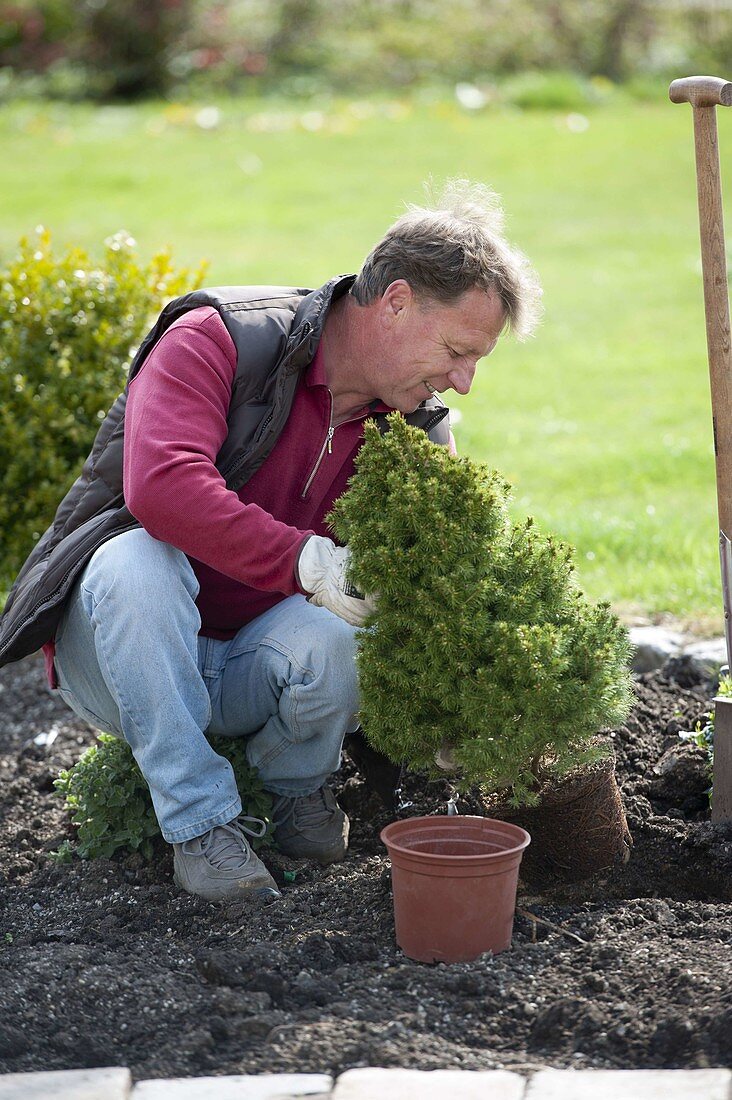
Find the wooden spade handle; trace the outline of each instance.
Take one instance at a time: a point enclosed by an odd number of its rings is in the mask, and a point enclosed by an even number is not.
[[[716,118],[716,106],[732,106],[732,83],[713,77],[690,77],[674,81],[668,90],[672,102],[689,102],[693,109],[697,182],[707,339],[710,376],[719,520],[719,538],[726,639],[728,662],[732,666],[732,356],[727,273]],[[732,698],[719,698],[716,703],[712,820],[716,822],[732,820]]]
[[[701,76],[678,79],[671,84],[668,94],[673,102],[690,102],[693,110],[698,201],[707,339],[710,377],[719,521],[720,532],[732,540],[732,353],[720,170],[715,106],[720,105],[732,106],[732,83],[718,78]]]
[[[669,90],[669,96],[672,102],[677,103],[689,102],[693,107],[713,107],[719,105],[728,106],[732,105],[732,83],[719,78],[707,76],[696,76],[677,79],[671,83]]]

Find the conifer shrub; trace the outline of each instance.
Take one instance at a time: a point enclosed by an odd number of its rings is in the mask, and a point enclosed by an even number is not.
[[[149,790],[130,748],[124,740],[107,733],[99,733],[96,743],[87,749],[76,764],[60,773],[53,786],[63,798],[76,830],[74,846],[66,845],[56,854],[61,860],[74,853],[84,859],[109,858],[117,851],[139,851],[148,859],[152,853],[152,839],[160,834]],[[257,772],[250,767],[246,758],[244,739],[214,737],[209,740],[216,752],[230,760],[246,814],[259,818],[271,825],[272,797],[263,787]],[[269,832],[263,838],[250,841],[254,848],[271,843]]]
[[[514,803],[534,801],[540,782],[601,758],[607,750],[597,733],[623,720],[630,706],[629,646],[626,633],[606,603],[591,604],[575,584],[571,547],[538,532],[531,519],[512,524],[507,509],[510,487],[498,473],[430,442],[425,434],[392,413],[386,435],[370,421],[348,490],[337,502],[329,518],[337,537],[352,550],[351,580],[361,591],[379,593],[378,607],[360,638],[358,657],[362,723],[369,742],[393,761],[437,775],[436,756],[447,748],[457,770],[457,786],[480,784],[494,790],[508,788]]]
[[[55,256],[49,232],[40,228],[33,239],[22,238],[17,255],[0,273],[0,559],[0,594],[8,588],[34,544],[51,522],[58,503],[80,471],[106,412],[123,387],[134,349],[166,301],[201,284],[205,268],[175,270],[169,252],[161,251],[145,264],[138,257],[134,241],[122,232],[106,240],[102,261],[96,262],[80,247]]]

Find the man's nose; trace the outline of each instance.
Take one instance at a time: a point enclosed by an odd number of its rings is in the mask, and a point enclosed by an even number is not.
[[[466,361],[459,366],[452,369],[448,374],[448,379],[452,388],[458,393],[464,395],[468,394],[471,387],[476,368],[476,361]]]

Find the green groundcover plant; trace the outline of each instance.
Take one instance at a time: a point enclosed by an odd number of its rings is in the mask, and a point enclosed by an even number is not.
[[[684,741],[692,743],[705,750],[708,757],[710,780],[713,774],[714,758],[715,708],[713,708],[705,714],[704,719],[697,722],[693,730],[679,732],[679,738]],[[724,698],[732,697],[732,678],[723,675],[720,679],[717,695]],[[713,798],[713,789],[711,785],[708,793],[710,806]]]
[[[370,422],[348,491],[336,504],[329,519],[338,538],[353,550],[351,580],[362,591],[379,593],[378,608],[360,639],[358,662],[362,701],[361,720],[370,743],[393,760],[436,775],[436,756],[449,754],[456,767],[459,787],[479,783],[493,789],[510,788],[513,802],[534,801],[539,780],[597,760],[607,751],[597,735],[601,729],[619,723],[628,713],[631,701],[628,636],[606,603],[590,604],[573,581],[572,548],[536,530],[531,519],[511,524],[507,510],[509,486],[498,473],[431,443],[424,434],[393,413],[386,435]]]
[[[124,232],[107,239],[102,260],[96,262],[81,248],[72,248],[59,257],[54,254],[49,231],[40,228],[33,238],[22,238],[16,257],[0,271],[0,593],[8,588],[35,542],[51,522],[59,501],[79,472],[109,406],[121,391],[135,347],[166,300],[200,285],[206,268],[175,270],[168,251],[159,252],[147,263],[140,262],[134,241]]]
[[[54,784],[58,793],[63,796],[76,830],[75,845],[65,842],[55,855],[63,861],[75,854],[84,859],[109,858],[118,850],[139,851],[148,859],[152,853],[152,839],[160,834],[148,787],[127,743],[111,734],[99,733],[96,744],[87,749],[75,765],[61,772]],[[245,813],[271,824],[272,798],[264,789],[257,773],[247,762],[243,738],[209,738],[214,750],[227,758],[231,763]],[[251,841],[254,848],[272,842],[268,832],[265,837]]]

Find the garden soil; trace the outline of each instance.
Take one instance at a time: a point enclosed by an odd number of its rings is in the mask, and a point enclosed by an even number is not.
[[[693,665],[682,659],[636,681],[637,704],[626,725],[614,733],[618,775],[633,841],[631,860],[578,884],[521,882],[513,945],[507,952],[458,965],[412,963],[395,946],[389,868],[378,834],[390,818],[347,762],[338,778],[339,797],[352,818],[352,845],[346,862],[325,869],[272,857],[270,866],[282,885],[283,897],[267,906],[213,906],[173,887],[171,850],[161,841],[150,865],[136,855],[106,861],[57,863],[49,855],[69,834],[68,818],[53,785],[54,776],[77,759],[94,735],[47,689],[40,662],[34,657],[0,671],[0,1069],[5,1072],[126,1064],[138,1078],[291,1071],[332,1073],[364,1065],[477,1069],[708,1067],[732,1064],[732,826],[710,825],[703,751],[678,740],[708,710],[714,688]],[[409,778],[404,793],[415,804],[405,812],[445,812],[446,785]],[[473,797],[458,805],[463,812],[481,811]]]

